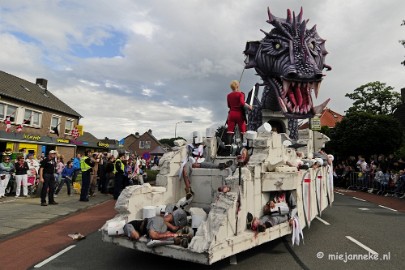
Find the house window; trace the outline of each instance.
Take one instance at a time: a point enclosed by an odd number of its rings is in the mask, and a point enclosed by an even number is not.
[[[35,111],[27,109],[25,109],[24,118],[24,124],[30,126],[36,127],[40,127],[41,123],[42,115],[42,113]]]
[[[151,141],[139,141],[139,149],[150,149],[151,147]]]
[[[59,128],[61,117],[57,116],[52,116],[50,130],[53,133],[55,133],[54,130],[57,129],[59,130]]]
[[[74,120],[72,119],[67,119],[65,123],[65,134],[71,134],[72,129],[73,131],[74,125]]]
[[[5,120],[7,116],[10,116],[10,119],[11,123],[14,123],[16,118],[16,113],[17,107],[8,104],[0,103],[0,119]]]
[[[6,116],[10,116],[10,118],[11,122],[15,122],[16,116],[16,112],[17,108],[16,106],[8,105],[7,106],[6,112]]]

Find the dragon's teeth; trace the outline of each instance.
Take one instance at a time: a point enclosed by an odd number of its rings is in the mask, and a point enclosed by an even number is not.
[[[281,109],[285,112],[283,113],[287,113],[287,109],[285,104],[281,98],[279,96],[278,100],[279,98],[279,102],[281,106]]]
[[[315,96],[317,99],[318,96],[320,84],[320,82],[315,82],[314,85],[314,90]]]
[[[283,86],[282,97],[284,98],[287,94],[290,87],[290,83],[291,84],[289,81],[283,80]]]

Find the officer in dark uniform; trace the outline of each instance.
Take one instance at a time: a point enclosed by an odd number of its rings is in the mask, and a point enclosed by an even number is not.
[[[50,205],[57,205],[58,203],[54,201],[55,182],[55,178],[54,174],[56,170],[56,162],[55,155],[56,157],[56,152],[55,150],[51,150],[48,155],[48,157],[44,158],[40,163],[40,167],[39,171],[40,181],[41,182],[43,183],[41,193],[41,206],[45,206],[49,205],[46,203],[47,189],[48,191],[48,200]]]

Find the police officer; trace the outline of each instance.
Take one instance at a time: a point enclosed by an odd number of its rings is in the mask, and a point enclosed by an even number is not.
[[[91,151],[87,150],[84,157],[82,157],[80,161],[80,165],[82,173],[82,183],[80,197],[80,201],[87,202],[89,201],[88,197],[90,184],[91,177],[92,167],[94,167],[95,163],[90,157],[91,155]]]
[[[121,192],[123,185],[123,179],[125,166],[123,162],[124,159],[125,161],[125,153],[119,153],[118,157],[114,164],[114,172],[113,170],[115,177],[114,190],[113,194],[114,200],[117,200]]]
[[[41,206],[47,206],[46,200],[47,192],[48,194],[48,200],[50,205],[57,205],[58,203],[54,201],[55,180],[56,162],[55,155],[56,157],[56,151],[54,150],[50,150],[52,151],[49,151],[48,157],[44,158],[40,163],[40,167],[39,172],[40,182],[42,182],[43,183],[41,193]]]

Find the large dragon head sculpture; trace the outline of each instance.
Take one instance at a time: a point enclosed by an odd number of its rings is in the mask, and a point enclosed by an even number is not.
[[[297,17],[288,9],[286,19],[275,17],[268,7],[268,18],[267,22],[275,27],[268,33],[260,29],[266,36],[260,41],[255,41],[247,42],[245,51],[244,52],[247,57],[245,61],[245,68],[255,68],[256,72],[262,79],[267,91],[273,91],[271,101],[267,98],[262,97],[262,108],[277,111],[281,111],[289,118],[308,118],[320,113],[329,101],[329,99],[317,107],[313,105],[312,92],[317,99],[319,89],[323,76],[323,68],[329,70],[332,68],[324,63],[327,52],[325,49],[325,40],[319,37],[315,26],[307,30],[307,24],[309,20],[302,20],[302,7]]]

